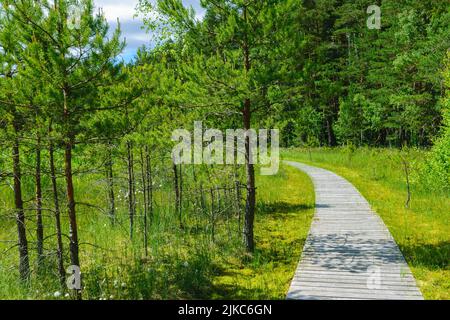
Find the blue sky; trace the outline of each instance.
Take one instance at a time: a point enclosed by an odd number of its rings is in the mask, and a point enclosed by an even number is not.
[[[111,30],[114,30],[117,24],[117,18],[119,18],[122,31],[122,36],[126,39],[127,45],[122,56],[127,61],[131,60],[140,46],[145,45],[150,45],[151,37],[146,31],[142,29],[142,21],[140,17],[134,18],[135,10],[138,0],[94,0],[97,8],[103,8],[104,13],[111,27]],[[199,4],[199,0],[183,0],[183,3],[188,6],[192,6],[200,18],[203,14],[203,11]]]

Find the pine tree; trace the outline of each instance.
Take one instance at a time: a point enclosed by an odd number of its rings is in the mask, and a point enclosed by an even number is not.
[[[13,185],[15,210],[15,217],[18,233],[19,263],[19,271],[21,280],[26,281],[30,276],[30,266],[25,212],[24,211],[24,203],[22,193],[22,174],[20,150],[21,144],[21,138],[23,134],[23,129],[26,124],[26,113],[32,107],[22,100],[23,96],[17,93],[17,88],[21,86],[22,77],[18,72],[21,67],[23,56],[19,45],[14,37],[14,30],[18,27],[16,22],[11,19],[11,13],[3,6],[0,10],[0,103],[2,106],[0,109],[0,122],[8,140],[11,141]]]
[[[202,107],[217,114],[240,115],[242,128],[247,131],[252,128],[259,112],[268,113],[265,109],[271,106],[267,98],[269,88],[277,81],[272,76],[271,61],[275,58],[271,53],[275,43],[272,34],[270,17],[275,14],[277,1],[203,1],[202,5],[207,9],[203,21],[196,21],[194,12],[184,7],[181,1],[177,0],[157,1],[156,7],[147,1],[141,1],[142,10],[146,12],[157,10],[164,21],[161,23],[148,21],[148,25],[156,29],[160,28],[180,41],[181,47],[179,54],[183,79],[189,83],[184,86],[186,100],[180,103],[186,107]],[[254,224],[256,200],[255,169],[251,162],[250,137],[246,137],[246,158],[247,194],[243,234],[245,248],[250,252],[254,252]]]
[[[48,91],[48,103],[45,107],[52,120],[55,132],[64,147],[64,167],[70,229],[70,257],[72,266],[80,266],[78,231],[76,213],[76,204],[73,180],[73,149],[77,143],[77,136],[80,132],[80,123],[85,116],[96,112],[98,107],[98,86],[103,85],[108,75],[108,65],[112,64],[117,56],[121,52],[123,45],[119,40],[120,31],[118,28],[111,39],[107,39],[108,26],[104,17],[100,14],[93,14],[94,6],[91,0],[76,1],[66,0],[54,0],[53,2],[43,1],[37,4],[33,1],[8,2],[7,10],[18,24],[17,41],[26,46],[24,75],[28,78],[39,83],[44,83]],[[74,5],[76,5],[78,16],[70,16]]]

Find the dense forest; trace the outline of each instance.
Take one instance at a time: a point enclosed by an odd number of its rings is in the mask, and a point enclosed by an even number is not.
[[[171,162],[172,131],[179,128],[193,130],[195,121],[202,121],[205,128],[279,128],[282,147],[379,147],[424,149],[425,159],[417,177],[432,190],[448,191],[450,187],[450,103],[448,90],[450,83],[450,7],[447,1],[393,0],[200,0],[205,13],[201,20],[179,0],[141,0],[136,10],[154,46],[141,48],[130,63],[119,58],[127,43],[121,40],[121,29],[111,31],[102,12],[96,12],[93,0],[0,0],[0,297],[45,297],[44,292],[56,293],[56,299],[64,293],[73,298],[101,298],[106,293],[115,292],[113,298],[210,297],[204,279],[211,273],[209,262],[211,252],[220,252],[224,256],[239,253],[248,264],[255,253],[254,224],[261,210],[258,199],[256,166],[248,161],[248,140],[246,165],[177,165]],[[82,287],[66,288],[68,266],[74,275],[82,268]],[[368,28],[374,13],[366,10],[371,4],[381,7],[380,28]],[[177,283],[179,294],[170,289],[167,283]]]

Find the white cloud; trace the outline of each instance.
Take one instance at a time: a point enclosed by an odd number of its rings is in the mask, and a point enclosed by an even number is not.
[[[127,45],[122,55],[125,60],[130,60],[135,54],[138,48],[144,45],[149,45],[151,40],[149,35],[142,28],[143,25],[140,17],[134,18],[136,12],[135,10],[139,0],[127,0],[123,1],[113,0],[94,0],[96,8],[102,8],[104,14],[110,25],[110,33],[117,28],[117,18],[120,21],[122,36],[126,41]]]
[[[140,0],[94,0],[96,8],[102,8],[106,18],[110,24],[112,30],[116,29],[118,18],[120,22],[122,31],[122,36],[126,39],[127,47],[124,54],[123,53],[124,58],[129,59],[134,55],[139,47],[143,45],[151,46],[151,36],[142,29],[143,24],[142,23],[141,17],[133,18],[136,12],[135,8]],[[196,12],[197,18],[202,19],[204,12],[199,3],[201,0],[183,0],[183,3],[187,6],[192,6]]]
[[[96,8],[103,8],[104,13],[106,17],[109,22],[115,22],[119,18],[121,22],[129,21],[133,19],[135,13],[135,9],[138,3],[138,0],[129,0],[124,3],[123,1],[109,0],[95,0]]]

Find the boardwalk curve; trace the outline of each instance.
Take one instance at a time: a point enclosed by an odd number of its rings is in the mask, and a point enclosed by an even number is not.
[[[327,170],[306,165],[295,162],[286,161],[285,163],[301,170],[310,176],[315,186],[316,198],[316,211],[308,237],[305,244],[300,262],[296,271],[287,295],[287,299],[314,300],[327,299],[352,299],[363,300],[367,299],[422,300],[422,295],[417,287],[415,280],[403,256],[387,228],[379,216],[372,211],[369,204],[353,185],[343,178]]]

